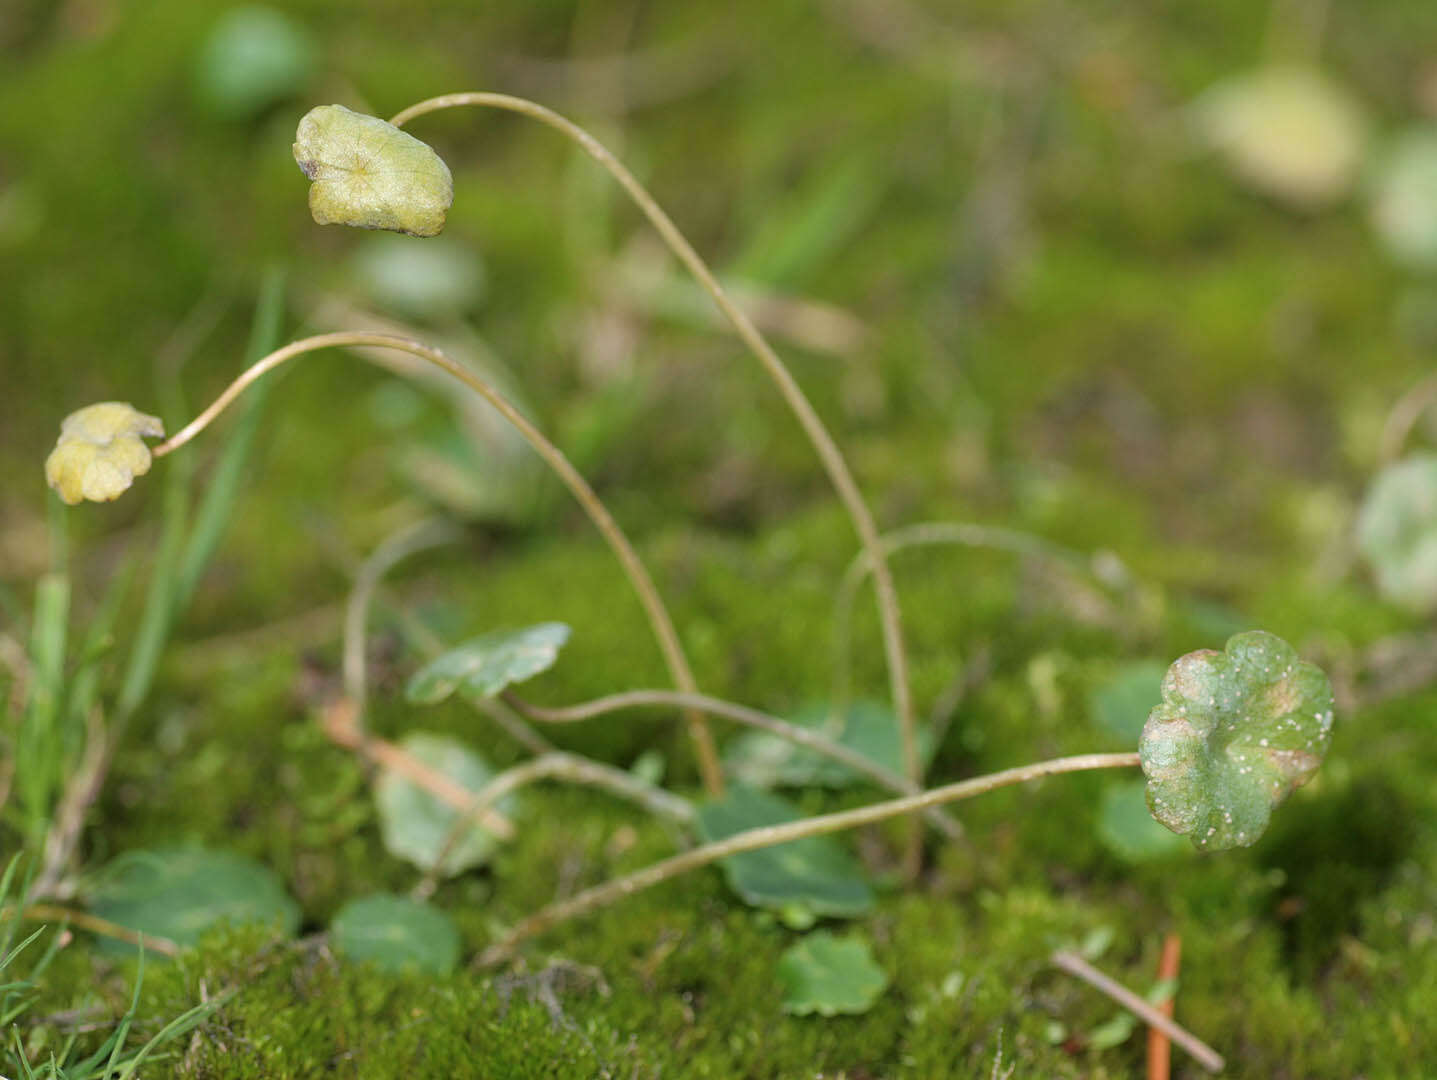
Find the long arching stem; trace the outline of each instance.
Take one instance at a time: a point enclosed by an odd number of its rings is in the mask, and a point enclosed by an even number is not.
[[[905,778],[864,755],[827,737],[813,728],[800,726],[763,712],[719,698],[657,690],[640,689],[624,692],[561,708],[543,707],[527,702],[511,692],[504,694],[504,700],[522,715],[541,723],[566,724],[579,722],[628,708],[691,708],[706,714],[762,730],[835,761],[897,794],[917,794],[921,790]],[[950,840],[962,835],[962,825],[939,809],[926,811],[931,821]]]
[[[504,962],[519,944],[553,926],[732,855],[866,825],[982,794],[998,788],[1061,773],[1138,766],[1140,756],[1135,752],[1073,756],[1036,763],[954,783],[918,794],[841,812],[812,817],[788,823],[751,829],[660,861],[638,871],[604,883],[547,906],[527,917],[475,958],[476,968]]]
[[[267,355],[242,373],[199,416],[152,452],[160,457],[183,446],[203,430],[256,380],[293,357],[326,348],[366,346],[392,348],[424,359],[454,377],[488,401],[516,429],[566,485],[611,547],[640,599],[675,684],[685,693],[698,693],[697,686],[668,613],[652,581],[629,541],[596,494],[563,454],[499,392],[476,373],[432,347],[416,340],[385,334],[357,331],[320,335],[293,342]],[[714,795],[723,792],[723,782],[717,755],[706,721],[697,712],[686,713],[705,787]]]
[[[490,107],[526,115],[562,132],[605,168],[630,196],[674,254],[706,290],[742,340],[761,362],[811,441],[851,519],[872,566],[893,702],[901,733],[904,772],[915,785],[922,785],[922,769],[917,747],[914,715],[896,591],[885,559],[876,524],[834,440],[790,372],[746,314],[730,298],[706,264],[633,174],[587,131],[552,110],[525,99],[497,93],[465,92],[434,97],[410,106],[389,121],[398,127],[419,116],[452,107]],[[909,869],[916,871],[918,830],[915,822],[910,845]]]

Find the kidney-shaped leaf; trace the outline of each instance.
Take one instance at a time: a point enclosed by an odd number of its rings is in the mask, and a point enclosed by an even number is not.
[[[492,834],[476,824],[465,830],[445,855],[443,851],[460,812],[396,771],[386,771],[377,783],[375,795],[385,849],[427,871],[438,865],[442,873],[449,877],[487,861],[498,843]],[[470,791],[479,792],[494,775],[484,759],[457,740],[446,736],[417,732],[405,736],[398,744],[413,758]],[[513,808],[512,795],[498,804],[506,812]]]
[[[354,900],[344,905],[336,915],[331,926],[332,939],[338,952],[351,959],[368,962],[386,971],[412,970],[439,975],[450,974],[458,963],[461,937],[448,915],[425,903],[389,894],[378,894]]]
[[[431,147],[379,118],[356,113],[340,105],[316,106],[300,120],[293,146],[294,159],[311,182],[309,203],[314,222],[394,231],[416,236],[436,236],[442,231],[453,196],[452,176],[447,166]]]
[[[1261,630],[1232,636],[1223,652],[1200,650],[1181,657],[1169,669],[1162,684],[1162,701],[1151,712],[1138,746],[1147,783],[1147,801],[1154,818],[1175,832],[1187,835],[1198,849],[1218,850],[1253,844],[1265,829],[1272,810],[1315,773],[1328,748],[1333,720],[1333,697],[1328,679],[1318,667],[1300,660],[1287,642]]]
[[[838,937],[825,931],[818,931],[809,935],[786,951],[779,960],[776,975],[784,991],[783,1007],[787,1012],[799,1015],[818,1013],[824,1016],[861,1013],[870,1008],[888,985],[887,977],[874,961],[867,941],[857,935]]]
[[[1373,569],[1379,590],[1388,600],[1421,614],[1437,609],[1437,455],[1421,452],[1385,468],[1374,482],[1362,506],[1357,525],[1357,539],[1360,550]]]
[[[469,640],[432,661],[413,676],[406,687],[407,700],[417,704],[436,704],[460,689],[482,697],[493,696],[512,684],[524,681],[552,667],[571,632],[566,624],[549,622],[513,631],[491,632]]]
[[[806,911],[816,915],[851,917],[866,913],[874,904],[874,895],[857,862],[832,836],[815,836],[728,857],[720,862],[730,886],[749,904],[773,909]],[[776,796],[739,785],[731,785],[723,799],[699,807],[696,827],[704,840],[710,843],[749,829],[797,820],[802,816],[792,805]]]
[[[205,931],[224,921],[237,925],[259,923],[277,925],[284,935],[292,935],[299,926],[300,907],[287,894],[273,870],[239,854],[201,850],[140,850],[122,854],[104,869],[88,898],[90,909],[101,918],[143,933],[167,938],[181,945],[194,945]]]

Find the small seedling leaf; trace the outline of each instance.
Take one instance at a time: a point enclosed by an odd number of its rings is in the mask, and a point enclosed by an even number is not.
[[[838,937],[826,931],[819,931],[809,935],[786,951],[779,960],[776,975],[784,992],[783,1007],[787,1012],[798,1015],[819,1014],[825,1016],[862,1013],[868,1010],[887,987],[887,977],[874,961],[867,941],[857,934]]]
[[[1124,748],[1130,749],[1138,739],[1150,711],[1160,700],[1162,682],[1166,669],[1160,661],[1144,660],[1125,664],[1092,690],[1089,701],[1090,714],[1097,726],[1117,739]]]
[[[455,970],[460,954],[460,937],[451,919],[439,910],[419,901],[387,894],[380,894],[354,900],[344,905],[336,915],[331,926],[332,939],[338,952],[349,959],[368,962],[383,970],[394,972],[409,970],[444,976]]]
[[[235,925],[260,923],[278,926],[283,935],[290,936],[298,929],[300,911],[274,871],[249,858],[234,853],[198,850],[141,850],[124,853],[105,867],[87,898],[90,909],[100,917],[132,930],[169,939],[181,945],[194,945],[205,931],[225,921]],[[127,951],[131,946],[103,939],[102,945]]]
[[[1157,822],[1149,811],[1145,794],[1146,785],[1143,779],[1112,784],[1104,792],[1098,819],[1098,837],[1107,849],[1124,861],[1136,863],[1163,859],[1189,849],[1183,839]]]
[[[1253,844],[1265,829],[1272,810],[1316,772],[1330,743],[1333,714],[1332,689],[1323,671],[1299,658],[1284,640],[1260,630],[1232,636],[1223,652],[1202,649],[1177,659],[1164,678],[1161,703],[1153,709],[1140,739],[1141,764],[1147,779],[1147,802],[1154,817],[1174,832],[1188,836],[1198,849],[1217,850]]]
[[[431,147],[381,119],[357,113],[337,104],[315,107],[300,120],[293,149],[294,158],[311,182],[309,203],[314,222],[393,231],[416,236],[436,236],[442,231],[453,196],[452,176],[446,164]]]
[[[744,735],[735,741],[725,758],[725,771],[740,782],[756,788],[819,786],[840,789],[871,782],[844,764],[766,731]],[[813,730],[901,776],[903,771],[901,736],[893,713],[885,704],[863,701],[851,704],[842,716],[834,716],[828,704],[818,703],[805,707],[790,721],[796,725]],[[928,761],[930,746],[920,731],[920,760]]]
[[[416,673],[407,684],[406,697],[411,703],[428,705],[442,701],[461,688],[479,697],[492,697],[509,686],[526,680],[552,667],[571,632],[566,624],[550,622],[512,631],[496,631],[473,638],[440,656]]]
[[[819,916],[854,917],[871,910],[875,897],[855,859],[831,836],[817,836],[731,856],[720,862],[730,886],[746,903],[783,912],[799,906]],[[723,798],[699,807],[697,819],[698,832],[708,843],[754,828],[791,822],[802,816],[794,806],[773,795],[734,783]]]
[[[1422,615],[1437,609],[1437,454],[1418,453],[1385,468],[1375,480],[1360,511],[1357,527],[1358,547],[1373,569],[1379,591],[1390,601]]]
[[[386,771],[377,783],[375,795],[384,846],[392,855],[407,860],[426,872],[435,868],[460,812],[399,773]],[[446,736],[417,732],[401,739],[399,744],[410,756],[476,794],[488,783],[494,773],[482,757],[457,740]],[[494,836],[477,824],[462,834],[442,860],[441,873],[450,877],[487,861],[498,844]],[[501,801],[500,808],[509,809],[513,803],[512,798]]]

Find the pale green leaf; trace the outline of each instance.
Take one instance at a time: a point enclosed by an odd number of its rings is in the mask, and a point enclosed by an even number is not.
[[[864,1013],[872,1006],[888,985],[887,976],[874,961],[867,941],[857,934],[839,937],[825,931],[820,931],[809,935],[786,951],[779,960],[776,975],[783,992],[784,1011],[798,1015],[817,1013],[824,1016]]]
[[[480,697],[494,696],[510,685],[526,680],[552,667],[570,634],[568,625],[550,622],[511,631],[496,631],[473,638],[436,658],[413,676],[406,687],[407,700],[417,704],[436,704],[460,689]]]
[[[383,970],[394,971],[412,970],[437,975],[449,974],[457,966],[460,950],[460,938],[451,918],[426,903],[388,894],[378,894],[350,901],[341,908],[331,924],[332,939],[337,952],[350,959],[368,962]]]

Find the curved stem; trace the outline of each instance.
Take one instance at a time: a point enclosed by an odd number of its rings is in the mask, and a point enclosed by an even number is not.
[[[397,564],[413,554],[455,541],[460,537],[459,531],[447,522],[430,518],[408,525],[384,540],[360,566],[346,606],[343,636],[342,674],[345,693],[358,709],[358,722],[362,724],[367,694],[366,627],[374,593],[384,575]]]
[[[1081,755],[1032,764],[954,783],[918,794],[850,810],[812,817],[784,824],[754,828],[661,861],[549,905],[523,920],[476,958],[476,968],[505,961],[519,944],[567,919],[574,918],[693,870],[733,855],[870,824],[978,795],[998,788],[1061,773],[1110,768],[1125,768],[1139,765],[1139,754],[1135,752]]]
[[[1437,402],[1437,374],[1422,380],[1404,394],[1388,413],[1380,436],[1379,447],[1379,465],[1389,465],[1398,459],[1411,432],[1428,408]]]
[[[650,813],[682,825],[690,825],[696,816],[692,804],[621,769],[563,751],[551,751],[501,772],[474,795],[472,801],[454,820],[429,871],[413,892],[416,898],[423,899],[431,895],[451,851],[478,818],[494,809],[497,802],[520,787],[546,779],[559,779],[569,783],[594,787],[635,803]]]
[[[881,541],[885,557],[909,548],[950,544],[1007,551],[1015,554],[1047,559],[1073,569],[1084,569],[1084,559],[1078,553],[1029,534],[1007,528],[960,522],[927,522],[904,527],[883,535]],[[873,570],[873,563],[868,551],[859,553],[848,565],[835,597],[833,631],[834,681],[832,709],[841,714],[848,704],[850,694],[849,661],[851,650],[852,609],[855,595],[864,577]]]
[[[708,267],[671,220],[629,170],[587,131],[555,112],[525,99],[497,93],[467,92],[440,96],[411,105],[390,120],[397,127],[428,113],[455,107],[490,107],[522,114],[554,128],[576,143],[622,186],[671,250],[706,291],[746,345],[760,361],[809,438],[848,513],[872,564],[893,702],[900,729],[905,774],[916,785],[921,784],[922,776],[897,594],[885,560],[876,524],[833,438],[794,378],[747,315],[732,301]],[[915,822],[909,853],[910,871],[917,871],[918,834]]]
[[[684,692],[697,693],[697,686],[667,611],[649,575],[627,539],[597,495],[558,448],[489,383],[473,371],[434,348],[416,340],[380,333],[353,331],[312,336],[284,346],[255,363],[232,382],[206,410],[152,452],[157,457],[175,451],[196,436],[256,380],[293,357],[325,348],[364,346],[391,348],[417,356],[453,376],[488,401],[526,440],[571,491],[618,558],[642,604],[674,681]],[[712,794],[722,793],[723,783],[716,751],[705,721],[695,712],[686,717],[705,785]]]
[[[688,708],[768,732],[840,763],[891,791],[902,794],[917,794],[919,789],[904,777],[878,764],[870,758],[828,738],[816,730],[796,725],[766,713],[715,697],[658,690],[632,690],[561,708],[541,707],[525,701],[512,692],[504,693],[504,700],[522,714],[538,722],[562,724],[579,722],[627,708],[641,707]],[[961,825],[939,809],[933,809],[927,812],[936,827],[951,840],[963,834]]]

